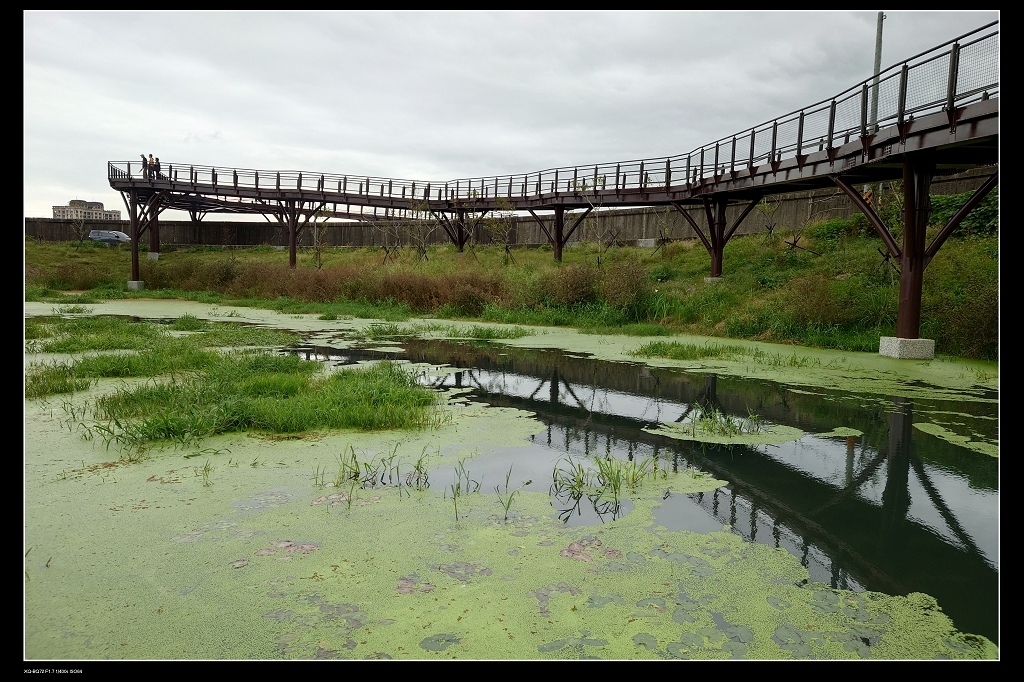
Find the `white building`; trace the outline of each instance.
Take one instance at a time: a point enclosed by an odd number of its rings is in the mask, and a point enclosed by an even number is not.
[[[110,220],[121,220],[121,214],[120,210],[104,210],[103,203],[75,199],[70,201],[67,206],[53,206],[53,218],[58,219]]]

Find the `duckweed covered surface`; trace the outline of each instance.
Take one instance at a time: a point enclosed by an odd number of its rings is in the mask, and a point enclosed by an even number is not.
[[[998,658],[998,649],[985,638],[957,631],[932,597],[915,592],[903,598],[872,592],[855,593],[808,582],[808,571],[789,552],[745,541],[726,530],[708,533],[666,530],[653,517],[665,494],[714,490],[726,482],[681,473],[631,494],[632,511],[598,527],[568,527],[555,519],[548,494],[520,491],[506,520],[496,494],[461,495],[456,520],[447,480],[431,480],[427,489],[392,484],[367,488],[331,485],[342,454],[352,449],[363,459],[395,453],[403,474],[424,455],[432,468],[462,460],[471,472],[474,457],[525,443],[541,426],[529,413],[451,400],[452,423],[430,432],[335,433],[285,440],[236,435],[211,438],[199,448],[158,450],[132,464],[66,425],[60,399],[25,401],[25,658],[42,660],[141,659],[967,659]],[[201,316],[201,303],[118,302],[144,316],[173,317],[187,311]],[[290,329],[343,324],[286,318]],[[77,401],[115,385],[103,382]]]

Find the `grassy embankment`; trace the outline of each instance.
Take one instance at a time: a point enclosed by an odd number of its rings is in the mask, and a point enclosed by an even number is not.
[[[674,242],[656,250],[586,244],[571,244],[559,265],[548,248],[515,250],[510,261],[501,247],[475,247],[462,254],[447,246],[428,248],[425,258],[412,247],[387,260],[378,249],[333,249],[300,251],[297,269],[288,269],[286,253],[270,247],[236,250],[201,248],[161,253],[160,260],[140,263],[145,291],[126,291],[131,267],[126,249],[75,243],[26,243],[26,299],[80,304],[109,298],[170,297],[318,314],[327,319],[348,316],[400,321],[416,316],[535,325],[569,326],[595,333],[671,336],[678,333],[797,344],[842,350],[877,351],[880,336],[895,336],[900,274],[880,256],[881,240],[871,233],[862,215],[849,220],[836,219],[810,226],[796,235],[780,231],[733,238],[726,246],[722,279],[708,282],[709,257],[698,240]],[[943,245],[924,273],[921,337],[935,339],[938,354],[989,360],[998,359],[998,291],[999,285],[997,215],[990,205],[979,219],[972,213],[958,232]],[[939,207],[932,215],[940,219],[956,209],[956,202],[933,197]],[[65,291],[84,291],[69,297]]]

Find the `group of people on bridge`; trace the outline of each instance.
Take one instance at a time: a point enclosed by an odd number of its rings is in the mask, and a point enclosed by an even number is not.
[[[146,179],[163,179],[164,177],[160,171],[161,167],[159,157],[155,158],[151,153],[147,158],[145,154],[141,154],[143,177]]]

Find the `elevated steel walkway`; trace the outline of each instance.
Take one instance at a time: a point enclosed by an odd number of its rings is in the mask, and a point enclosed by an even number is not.
[[[188,212],[196,222],[209,213],[259,214],[279,221],[289,234],[290,265],[295,268],[297,236],[314,216],[368,219],[423,217],[440,222],[454,244],[462,250],[472,233],[472,223],[495,211],[529,212],[539,222],[559,261],[568,238],[592,210],[669,205],[679,210],[697,233],[711,257],[710,277],[721,277],[724,248],[742,220],[767,195],[838,186],[870,220],[901,273],[897,336],[882,353],[899,357],[930,357],[935,348],[918,342],[922,271],[963,219],[999,182],[995,172],[927,246],[924,238],[930,215],[929,187],[933,176],[999,164],[999,33],[996,21],[899,63],[829,98],[678,156],[554,168],[529,173],[431,181],[300,171],[258,170],[171,163],[153,175],[138,161],[107,162],[110,186],[121,193],[131,218],[133,281],[138,281],[138,240],[149,232],[151,253],[159,253],[159,213],[169,208]],[[857,187],[902,179],[904,213],[901,245]],[[744,205],[737,219],[727,225],[726,208],[731,202]],[[703,207],[707,224],[701,226],[684,208]],[[551,229],[539,219],[538,212],[554,212]]]

